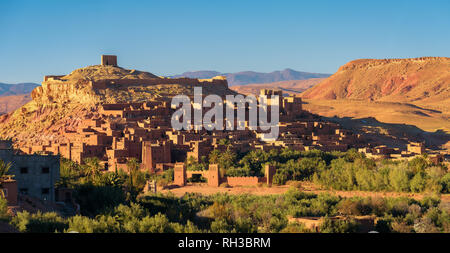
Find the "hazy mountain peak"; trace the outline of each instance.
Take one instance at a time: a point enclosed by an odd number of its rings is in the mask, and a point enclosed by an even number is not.
[[[178,75],[170,76],[173,77],[178,77],[201,78],[211,78],[215,76],[222,75],[227,77],[228,82],[230,86],[252,84],[256,83],[260,84],[265,83],[269,83],[282,81],[299,80],[304,80],[314,78],[320,78],[329,77],[331,74],[326,74],[303,72],[297,71],[289,68],[285,68],[287,69],[275,71],[268,73],[259,72],[253,71],[244,71],[232,73],[223,73],[216,71],[209,70],[195,71],[186,72],[182,74]]]

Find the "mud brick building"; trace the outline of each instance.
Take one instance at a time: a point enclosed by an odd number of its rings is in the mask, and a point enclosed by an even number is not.
[[[17,182],[17,187],[20,194],[27,195],[39,198],[43,200],[55,201],[55,183],[59,180],[60,174],[60,159],[59,155],[42,155],[32,154],[34,155],[21,154],[18,150],[14,150],[12,146],[12,142],[8,140],[0,140],[0,159],[7,163],[11,163],[10,174],[14,175],[14,178]]]
[[[2,197],[6,199],[8,205],[11,206],[16,206],[18,202],[18,194],[17,181],[15,180],[10,176],[6,176],[2,178],[0,178],[0,197]]]
[[[318,117],[302,109],[302,99],[297,96],[283,97],[282,90],[264,89],[259,92],[271,99],[278,95],[279,117],[279,138],[274,141],[261,141],[262,132],[259,128],[255,130],[250,128],[249,116],[251,112],[249,108],[244,109],[246,117],[243,130],[225,131],[188,130],[176,131],[171,126],[171,117],[175,109],[171,107],[169,98],[165,96],[156,97],[148,101],[124,103],[99,103],[96,111],[82,117],[81,123],[70,129],[62,129],[64,138],[43,143],[34,143],[20,148],[27,154],[41,153],[46,154],[57,154],[82,164],[86,158],[97,157],[104,166],[105,171],[127,170],[127,161],[133,158],[141,162],[141,169],[154,172],[174,167],[177,162],[183,162],[191,158],[197,161],[209,155],[214,149],[222,151],[230,149],[236,152],[246,152],[256,149],[266,150],[288,148],[299,150],[320,149],[326,151],[338,150],[344,151],[352,147],[363,147],[363,137],[341,129],[338,124],[323,121]],[[139,79],[130,72],[130,78],[107,79],[111,77],[78,80],[76,85],[86,85],[100,95],[115,89],[122,90],[133,87],[133,92],[150,86],[178,84],[188,87],[207,87],[217,89],[228,88],[227,80],[223,77],[208,79],[174,78],[162,78],[155,76]],[[70,80],[61,76],[45,76],[43,84],[32,93],[33,98],[41,98],[46,96],[48,91],[71,85]],[[111,69],[117,67],[117,56],[102,55],[100,68]],[[76,100],[76,88],[64,95]],[[269,99],[267,111],[269,118],[272,106]],[[57,99],[58,93],[52,94],[52,99]],[[205,113],[210,108],[202,108]],[[239,111],[236,105],[235,114]],[[226,145],[221,141],[226,139]]]
[[[105,171],[127,170],[126,164],[129,159],[134,158],[141,162],[141,168],[151,172],[155,172],[161,169],[173,167],[176,162],[183,162],[191,157],[198,162],[203,157],[208,157],[209,153],[216,149],[224,151],[228,148],[236,152],[247,152],[254,149],[266,150],[288,148],[299,150],[320,149],[326,151],[337,150],[344,151],[351,147],[359,145],[362,141],[361,136],[355,135],[348,131],[341,129],[338,124],[319,121],[314,115],[302,110],[301,98],[293,96],[283,98],[280,91],[264,90],[260,92],[269,97],[279,95],[280,110],[279,137],[276,141],[264,142],[259,139],[263,133],[259,130],[250,130],[247,126],[244,130],[228,131],[209,131],[203,130],[174,131],[170,125],[170,119],[174,110],[166,100],[159,100],[135,103],[101,104],[97,117],[85,118],[76,130],[65,133],[66,141],[57,143],[48,142],[21,149],[27,153],[40,152],[57,154],[82,164],[85,158],[92,157],[98,157],[104,165]],[[230,145],[219,144],[222,139],[227,139]]]
[[[174,169],[174,184],[180,186],[185,186],[188,178],[192,178],[194,175],[198,175],[202,176],[207,179],[207,183],[209,186],[218,187],[222,184],[226,184],[230,186],[255,186],[259,184],[263,184],[271,185],[276,171],[275,167],[270,165],[266,165],[265,170],[265,176],[263,177],[247,176],[249,177],[221,176],[220,169],[218,164],[209,164],[208,170],[204,171],[187,171],[185,163],[176,163]]]

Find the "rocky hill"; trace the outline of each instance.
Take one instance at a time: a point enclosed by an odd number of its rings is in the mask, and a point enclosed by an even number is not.
[[[204,94],[217,94],[222,96],[236,93],[228,88],[226,79],[222,77],[216,77],[212,79],[164,78],[156,76],[150,73],[133,70],[129,70],[114,66],[96,65],[78,69],[67,75],[61,76],[46,76],[41,86],[36,87],[31,94],[32,100],[13,112],[0,116],[0,138],[12,137],[19,146],[24,143],[40,143],[57,139],[62,132],[74,130],[83,119],[92,118],[98,114],[99,105],[107,103],[141,102],[155,100],[169,100],[173,96],[179,94],[192,95],[195,86],[202,86]]]
[[[294,80],[304,80],[314,78],[323,78],[331,76],[328,74],[313,73],[296,71],[291,69],[285,69],[281,71],[274,71],[269,73],[265,73],[250,71],[245,71],[234,73],[222,73],[215,71],[200,71],[186,72],[180,75],[176,75],[171,77],[178,77],[201,78],[211,78],[215,76],[221,75],[226,77],[228,81],[230,86],[242,85],[253,84],[260,84]]]
[[[387,59],[383,60],[365,59],[352,61],[339,68],[337,72],[322,82],[303,93],[302,97],[310,99],[361,99],[377,101],[400,102],[450,102],[450,58],[442,57],[422,57],[424,58],[404,59]]]
[[[442,133],[441,140],[450,144],[450,58],[442,57],[425,57],[410,59],[393,59],[379,60],[365,59],[352,61],[339,68],[337,72],[317,85],[301,94],[305,103],[304,108],[313,113],[328,117],[335,117],[353,119],[374,118],[380,122],[391,124],[405,124],[415,126],[423,131]]]

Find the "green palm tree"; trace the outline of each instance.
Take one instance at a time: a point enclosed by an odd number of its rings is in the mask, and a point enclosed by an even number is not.
[[[0,179],[6,176],[7,174],[8,176],[9,170],[11,167],[12,166],[11,163],[6,163],[2,160],[0,158]]]
[[[130,187],[132,188],[134,187],[133,182],[133,177],[138,170],[139,170],[140,166],[140,165],[137,159],[136,158],[132,158],[127,161],[127,167],[129,171]]]
[[[85,164],[83,166],[85,175],[92,178],[97,176],[100,175],[102,167],[98,158],[96,157],[91,157],[84,159],[84,161]]]

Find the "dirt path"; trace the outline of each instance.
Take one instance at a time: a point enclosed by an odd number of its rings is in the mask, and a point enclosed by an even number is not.
[[[212,187],[205,184],[188,184],[187,186],[168,189],[158,189],[159,192],[167,193],[170,192],[179,197],[183,196],[186,193],[199,193],[205,195],[210,195],[218,193],[239,194],[270,195],[275,194],[284,194],[291,186],[288,185],[268,187],[264,186],[260,187],[256,186],[240,186],[228,188],[220,187]],[[364,197],[406,197],[419,200],[427,196],[431,196],[431,194],[423,193],[409,193],[387,192],[378,192],[356,191],[347,191],[327,190],[321,189],[312,183],[306,182],[302,182],[300,188],[303,192],[319,194],[320,193],[328,193],[343,197],[353,197],[357,196]],[[441,194],[441,202],[450,203],[450,194]]]

